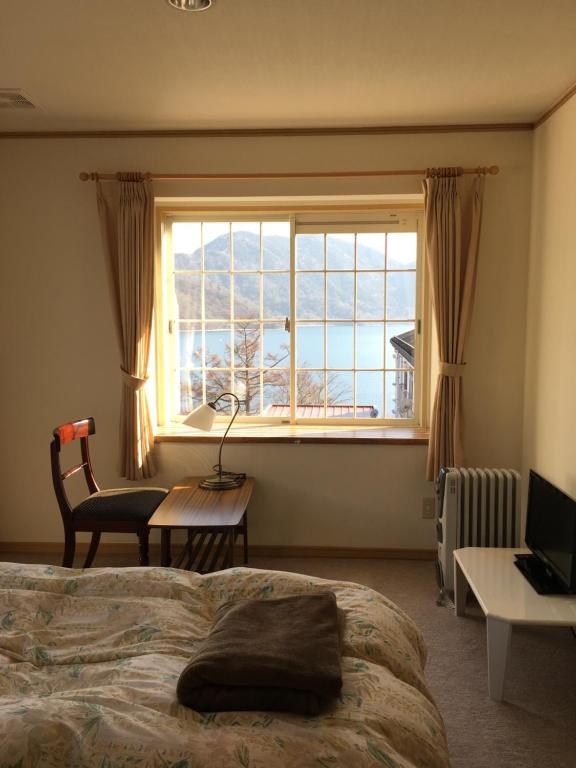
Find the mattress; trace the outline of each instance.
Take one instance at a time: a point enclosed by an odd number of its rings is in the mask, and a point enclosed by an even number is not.
[[[424,681],[425,648],[420,632],[411,619],[382,595],[362,585],[282,572],[239,568],[203,575],[167,568],[116,568],[77,570],[50,566],[0,563],[0,767],[5,768],[243,768],[302,767],[346,768],[384,766],[388,768],[445,768],[449,765],[443,722]],[[178,704],[175,693],[178,676],[210,629],[217,608],[226,601],[241,598],[266,598],[328,590],[333,590],[346,616],[343,656],[343,687],[341,697],[326,714],[310,718],[286,713],[250,712],[199,713]]]

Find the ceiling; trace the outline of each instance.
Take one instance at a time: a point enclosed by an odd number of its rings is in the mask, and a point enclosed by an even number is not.
[[[576,1],[568,0],[320,0],[214,0],[211,10],[191,14],[173,9],[165,0],[38,0],[34,2],[2,2],[0,33],[0,88],[21,88],[39,109],[0,109],[0,131],[208,129],[333,127],[532,122],[576,81]]]

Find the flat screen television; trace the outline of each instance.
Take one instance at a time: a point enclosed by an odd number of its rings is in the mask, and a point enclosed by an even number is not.
[[[556,581],[562,592],[576,593],[576,501],[534,471],[530,469],[525,543],[544,566],[544,573],[549,575],[551,583]]]

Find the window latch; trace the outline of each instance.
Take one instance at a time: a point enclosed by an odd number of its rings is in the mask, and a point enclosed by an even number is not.
[[[173,334],[174,328],[174,320],[169,320],[168,323],[168,332],[169,334]]]
[[[287,332],[290,332],[291,328],[290,320],[287,316],[285,319],[285,326],[284,330]]]

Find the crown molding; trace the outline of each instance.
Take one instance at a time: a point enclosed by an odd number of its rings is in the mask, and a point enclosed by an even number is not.
[[[444,124],[418,125],[364,126],[281,128],[243,128],[166,129],[87,130],[0,131],[0,139],[98,139],[147,138],[220,138],[343,136],[353,136],[452,133],[481,132],[529,132],[541,126],[557,111],[576,95],[576,83],[533,122]]]
[[[534,127],[532,123],[477,123],[473,124],[458,124],[379,126],[308,128],[254,128],[232,129],[146,130],[91,130],[69,131],[0,131],[0,139],[111,139],[134,138],[226,138],[333,136],[423,134],[446,133],[531,131]]]
[[[550,117],[576,95],[576,83],[561,97],[545,112],[535,121],[533,127],[536,129],[546,122]]]

